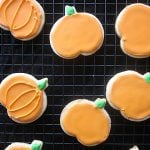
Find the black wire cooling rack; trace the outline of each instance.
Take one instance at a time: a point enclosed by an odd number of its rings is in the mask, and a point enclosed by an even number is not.
[[[150,119],[140,123],[131,122],[124,119],[119,112],[114,110],[109,105],[105,106],[110,115],[112,120],[112,127],[110,135],[107,141],[98,146],[89,148],[80,145],[75,138],[70,137],[63,133],[59,124],[59,119],[61,111],[66,104],[74,99],[83,98],[87,98],[94,101],[98,97],[104,97],[106,84],[111,77],[118,72],[130,69],[143,73],[150,71],[150,59],[134,59],[127,56],[121,51],[119,44],[119,39],[115,33],[114,25],[116,17],[121,10],[128,4],[133,3],[140,2],[148,4],[148,1],[144,0],[139,1],[131,0],[63,0],[38,0],[44,8],[46,15],[46,23],[42,32],[38,37],[33,40],[26,42],[22,42],[15,39],[11,36],[9,32],[0,29],[0,81],[6,76],[12,73],[19,72],[23,72],[31,74],[38,78],[47,77],[49,78],[49,86],[46,91],[48,98],[48,107],[44,115],[37,121],[31,124],[23,125],[15,123],[9,119],[4,108],[0,105],[0,150],[3,150],[6,146],[12,142],[32,142],[33,139],[38,139],[44,141],[44,145],[43,150],[84,150],[88,149],[95,150],[127,150],[135,144],[139,146],[140,150],[150,150]],[[52,52],[49,42],[49,33],[52,26],[57,19],[64,15],[64,6],[67,4],[76,6],[77,11],[85,11],[93,14],[101,20],[105,31],[105,40],[102,48],[95,54],[87,57],[81,56],[73,60],[65,60],[59,57]]]

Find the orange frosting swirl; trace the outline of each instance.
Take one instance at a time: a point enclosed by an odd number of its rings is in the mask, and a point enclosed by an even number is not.
[[[42,110],[43,106],[43,93],[39,88],[38,90],[37,84],[36,82],[29,78],[27,78],[23,76],[15,76],[9,80],[2,85],[1,84],[0,93],[1,97],[0,98],[1,102],[7,109],[7,111],[10,117],[18,121],[19,122],[30,122],[35,120],[40,114]]]
[[[2,2],[0,4],[0,24],[10,30],[14,37],[21,39],[27,39],[32,37],[36,35],[42,23],[42,15],[38,5],[37,7],[37,2],[36,2],[33,0],[2,0]]]

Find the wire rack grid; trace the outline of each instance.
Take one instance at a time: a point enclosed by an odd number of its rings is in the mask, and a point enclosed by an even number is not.
[[[59,149],[64,150],[84,150],[88,149],[99,150],[128,150],[132,145],[137,144],[141,150],[150,150],[150,119],[140,123],[131,122],[123,119],[118,111],[113,110],[109,105],[105,106],[112,119],[112,127],[110,135],[107,141],[98,146],[89,148],[85,147],[78,143],[76,139],[68,136],[63,133],[59,124],[59,119],[61,111],[66,104],[75,99],[82,98],[86,98],[93,100],[99,97],[105,97],[105,89],[107,81],[115,74],[118,72],[130,69],[143,73],[150,71],[150,58],[142,59],[134,59],[127,56],[121,51],[119,43],[119,38],[116,36],[114,26],[115,20],[119,12],[128,4],[139,2],[149,4],[149,2],[145,0],[135,1],[137,0],[67,0],[38,0],[44,8],[46,16],[46,23],[42,32],[38,37],[33,40],[26,42],[22,42],[13,38],[8,31],[0,30],[0,80],[12,73],[19,72],[23,72],[31,74],[37,78],[48,77],[49,79],[49,86],[46,91],[48,98],[48,107],[44,115],[37,121],[31,124],[26,125],[22,125],[15,123],[8,118],[6,111],[1,105],[0,108],[0,150],[2,150],[9,144],[16,141],[25,142],[30,142],[34,139],[38,139],[44,141],[44,145],[43,150],[55,150]],[[49,42],[49,33],[52,26],[57,19],[64,15],[64,6],[67,5],[74,5],[79,12],[82,11],[88,12],[94,14],[101,21],[105,31],[105,40],[101,49],[93,55],[87,57],[81,56],[72,60],[65,60],[59,57],[52,52]]]

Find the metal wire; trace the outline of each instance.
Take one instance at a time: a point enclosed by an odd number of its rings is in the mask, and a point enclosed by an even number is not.
[[[61,111],[66,104],[75,99],[82,98],[86,98],[93,100],[98,97],[105,97],[105,90],[107,81],[115,74],[118,72],[131,69],[143,73],[150,71],[149,66],[150,68],[149,58],[145,59],[134,59],[125,55],[120,49],[119,38],[116,36],[114,26],[115,20],[119,12],[128,4],[136,2],[142,2],[148,5],[149,1],[144,0],[68,0],[38,0],[44,8],[46,15],[46,23],[42,32],[38,37],[31,41],[25,42],[21,42],[13,38],[8,31],[0,30],[0,80],[1,80],[8,75],[15,72],[23,72],[31,74],[37,78],[48,77],[49,79],[49,86],[46,91],[48,98],[48,107],[44,115],[37,121],[31,124],[25,125],[16,124],[8,118],[6,111],[1,105],[0,108],[0,150],[3,150],[6,146],[12,142],[20,141],[21,142],[30,142],[34,139],[38,139],[44,141],[44,146],[43,150],[55,150],[59,149],[68,150],[72,150],[89,149],[80,145],[75,138],[70,137],[63,133],[59,124],[59,119]],[[101,49],[93,55],[86,57],[80,56],[76,59],[72,60],[64,60],[53,53],[49,44],[49,32],[52,26],[57,19],[64,15],[64,6],[67,5],[74,5],[78,11],[85,11],[94,14],[102,22],[105,32],[105,40]],[[128,150],[132,145],[136,144],[143,150],[150,150],[150,119],[140,123],[136,123],[125,120],[118,111],[113,110],[108,104],[106,108],[112,119],[112,127],[110,136],[106,142],[96,147],[89,148],[95,150]]]

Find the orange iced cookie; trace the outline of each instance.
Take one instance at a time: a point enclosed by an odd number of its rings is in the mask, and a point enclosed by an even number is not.
[[[42,29],[45,21],[45,18],[44,11],[40,4],[35,0],[1,0],[0,3],[0,27],[6,30],[10,30],[10,31],[14,37],[20,40],[28,40],[32,39],[38,35]]]
[[[28,74],[22,73],[15,73],[8,76],[1,82],[0,87],[0,102],[7,110],[7,112],[10,118],[16,122],[21,123],[30,123],[38,119],[44,112],[46,108],[47,104],[47,98],[45,93],[44,90],[47,87],[48,83],[48,79],[46,78],[39,80],[36,79],[32,76]]]
[[[34,140],[31,144],[22,143],[18,142],[15,142],[10,145],[6,148],[4,149],[7,150],[42,150],[43,142],[38,140]]]
[[[124,8],[121,12],[117,18],[115,27],[117,33],[121,39],[120,42],[121,47],[124,52],[125,53],[130,56],[133,57],[138,58],[142,58],[150,56],[150,28],[149,30],[150,24],[150,17],[149,19],[150,13],[150,7],[146,5],[139,3],[135,3],[137,4],[132,4]]]
[[[96,52],[102,45],[104,37],[104,33],[103,28],[100,22],[94,15],[87,13],[82,13],[84,12],[78,13],[76,12],[75,8],[70,6],[66,6],[65,9],[65,16],[64,16],[57,21],[52,28],[50,34],[50,41],[53,51],[61,57],[68,59],[71,59],[76,57],[80,55],[90,55]]]
[[[111,78],[107,85],[106,92],[106,96],[109,103],[112,107],[120,111],[123,116],[127,119],[133,121],[142,121],[148,119],[150,116],[150,100],[149,96],[150,90],[150,73],[146,73],[145,75],[142,75],[134,71],[125,71],[115,75],[115,76]]]
[[[106,101],[105,99],[98,99],[94,102],[84,99],[79,99],[71,102],[67,105],[66,105],[61,114],[60,119],[60,123],[63,130],[68,135],[76,137],[79,142],[86,146],[92,146],[97,145],[103,142],[108,138],[110,131],[111,125],[111,121],[108,114],[104,109],[104,108]]]

